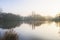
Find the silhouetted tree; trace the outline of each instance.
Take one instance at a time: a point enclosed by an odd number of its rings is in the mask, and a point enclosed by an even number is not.
[[[21,20],[22,22],[22,17],[21,16],[10,13],[1,13],[0,16],[0,28],[3,28],[8,29],[13,28],[20,25],[22,23]]]
[[[60,14],[56,15],[56,16],[53,20],[56,22],[60,22]]]

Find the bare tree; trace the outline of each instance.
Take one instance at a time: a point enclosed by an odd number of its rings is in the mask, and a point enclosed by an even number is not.
[[[1,7],[0,10],[1,13],[3,11]]]

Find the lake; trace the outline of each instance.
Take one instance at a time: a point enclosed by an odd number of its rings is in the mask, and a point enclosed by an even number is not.
[[[60,22],[44,22],[44,23],[40,23],[40,25],[35,25],[35,24],[34,25],[33,24],[23,23],[19,27],[14,28],[15,31],[20,35],[20,39],[22,38],[23,39],[23,38],[27,38],[28,39],[28,38],[38,38],[38,39],[44,39],[44,40],[47,39],[50,40],[51,39],[51,40],[60,40]],[[35,25],[35,26],[34,25]]]

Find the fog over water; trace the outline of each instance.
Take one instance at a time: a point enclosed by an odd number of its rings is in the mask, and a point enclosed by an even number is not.
[[[15,32],[17,33],[19,40],[60,40],[60,0],[0,0],[0,38],[4,39],[3,38],[6,32],[12,33],[10,32],[12,31],[14,36]]]
[[[12,30],[12,33],[14,31],[18,34],[19,38],[19,40],[34,40],[32,39],[37,40],[42,40],[49,39],[54,40],[52,39],[56,40],[60,40],[60,15],[56,16],[55,18],[51,17],[47,16],[49,17],[45,17],[37,14],[32,13],[32,15],[25,17],[18,15],[17,15],[10,13],[5,13],[1,12],[0,16],[1,14],[0,19],[0,38],[3,37],[6,31],[9,32],[7,31]]]
[[[15,32],[17,32],[17,34],[18,34],[20,38],[18,39],[27,39],[25,40],[32,38],[45,39],[58,40],[60,40],[60,23],[52,22],[46,22],[42,24],[41,24],[38,26],[31,26],[34,24],[23,23],[18,27],[14,28]],[[0,29],[1,35],[2,37],[4,33],[6,30],[4,29]]]

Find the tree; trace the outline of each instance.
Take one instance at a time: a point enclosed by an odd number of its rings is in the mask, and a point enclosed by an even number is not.
[[[1,7],[0,10],[1,13],[3,11]]]
[[[57,14],[55,18],[53,19],[55,22],[59,22],[60,20],[60,14]]]
[[[22,17],[21,16],[10,13],[1,13],[0,15],[2,15],[2,18],[0,18],[0,26],[1,24],[0,28],[9,29],[13,28],[17,26],[21,25],[22,21],[21,23],[22,20]]]

